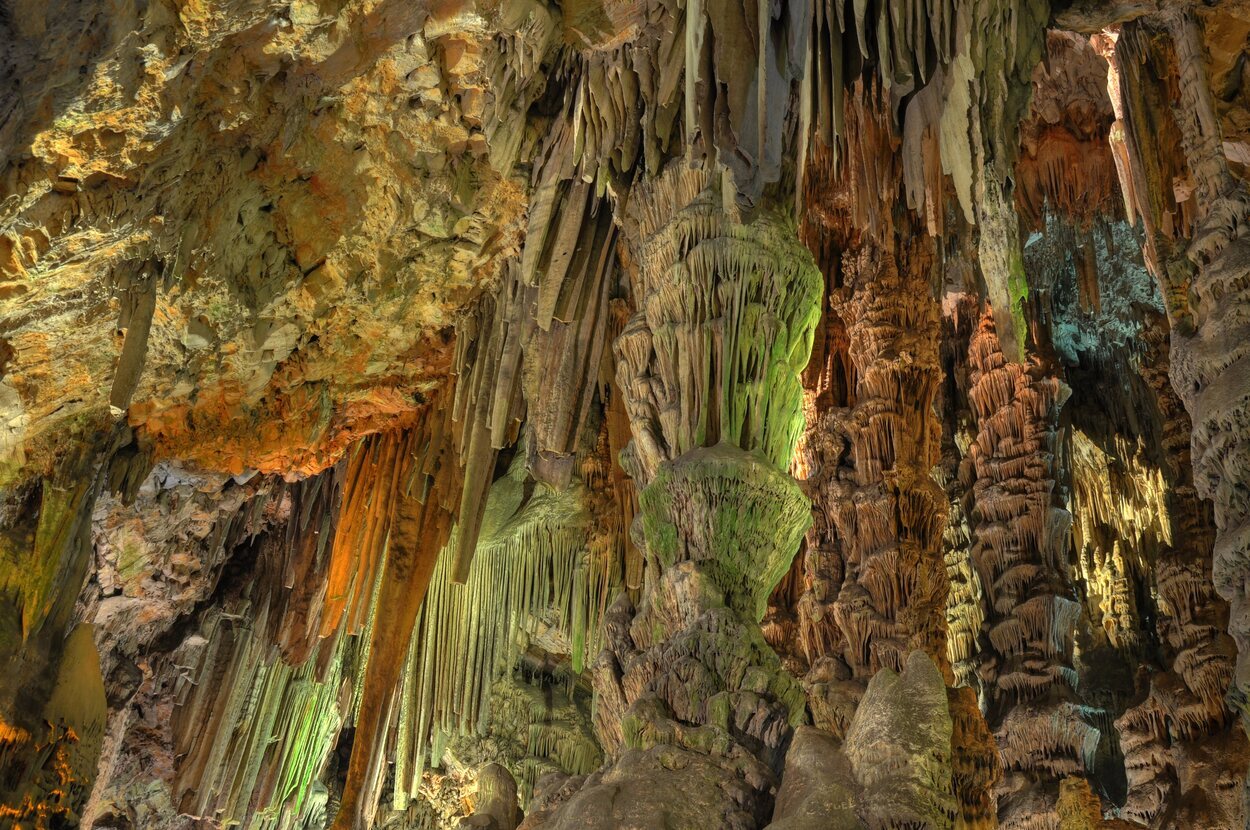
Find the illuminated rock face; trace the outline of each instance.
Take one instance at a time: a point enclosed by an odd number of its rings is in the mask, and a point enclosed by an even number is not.
[[[1244,826],[1250,638],[1250,189],[1250,7],[1246,3],[957,0],[750,2],[611,0],[403,3],[392,0],[42,4],[17,1],[0,8],[0,825],[31,828],[335,830],[445,828],[1224,828]]]

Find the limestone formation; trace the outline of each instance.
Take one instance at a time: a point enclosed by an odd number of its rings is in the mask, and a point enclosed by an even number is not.
[[[1250,702],[1250,10],[1248,0],[445,0],[218,0],[53,4],[0,2],[0,826],[32,830],[257,830],[989,828],[1231,828],[1247,826]]]

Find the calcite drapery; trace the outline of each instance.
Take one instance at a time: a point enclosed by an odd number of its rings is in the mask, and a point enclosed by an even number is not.
[[[569,659],[560,669],[575,679],[599,652],[601,621],[608,598],[619,582],[619,564],[614,548],[591,544],[599,531],[592,526],[598,517],[588,497],[587,483],[579,475],[561,491],[545,483],[527,487],[526,452],[517,452],[506,475],[494,482],[488,498],[479,543],[467,581],[460,585],[453,580],[454,544],[440,555],[407,652],[402,681],[395,704],[398,714],[393,792],[395,806],[401,810],[417,795],[426,765],[439,763],[438,749],[455,736],[478,735],[496,719],[510,715],[491,711],[495,681],[507,680],[528,645],[526,633],[538,619],[553,629]],[[576,757],[565,767],[571,772],[585,773],[583,757]],[[520,780],[523,795],[527,796],[534,780]],[[531,743],[554,740],[531,734]],[[537,729],[541,718],[531,718],[530,730]],[[580,755],[585,755],[584,741],[576,741]]]
[[[618,363],[617,379],[635,436],[625,464],[635,481],[645,488],[661,464],[697,447],[725,443],[762,454],[775,467],[787,466],[801,429],[801,387],[798,377],[810,351],[820,281],[810,258],[794,239],[793,226],[773,209],[764,209],[750,221],[737,215],[731,181],[719,182],[719,173],[672,164],[663,175],[631,190],[624,220],[625,240],[636,268],[630,277],[638,309],[614,345]]]

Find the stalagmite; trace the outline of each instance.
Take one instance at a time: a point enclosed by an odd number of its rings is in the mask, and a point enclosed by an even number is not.
[[[619,743],[610,746],[616,759],[601,780],[595,777],[543,826],[559,826],[582,802],[593,803],[615,781],[639,781],[663,751],[691,765],[667,787],[720,786],[736,792],[722,819],[733,827],[768,814],[770,792],[792,726],[802,718],[802,692],[784,672],[754,624],[763,616],[769,590],[787,569],[809,520],[806,500],[784,472],[798,435],[800,369],[810,348],[818,281],[810,260],[786,234],[785,220],[767,211],[749,222],[738,218],[719,177],[674,165],[655,181],[631,193],[623,228],[636,273],[630,275],[639,310],[616,341],[619,385],[634,436],[622,459],[641,491],[641,535],[652,576],[634,615],[623,597],[607,619],[608,648],[595,671],[601,717],[620,718]],[[631,804],[637,820],[664,806],[657,802]],[[681,808],[682,822],[693,822],[700,804],[694,799]]]
[[[846,737],[846,751],[858,781],[863,788],[866,804],[861,813],[870,828],[908,825],[932,828],[952,827],[957,806],[950,789],[951,719],[946,707],[944,681],[930,657],[915,650],[907,657],[904,671],[900,675],[887,668],[873,676]]]

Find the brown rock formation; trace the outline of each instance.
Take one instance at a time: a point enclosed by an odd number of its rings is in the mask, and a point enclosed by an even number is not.
[[[992,317],[985,315],[969,343],[969,397],[976,418],[977,436],[968,453],[972,471],[972,520],[975,540],[971,554],[985,592],[986,612],[983,628],[990,643],[977,670],[990,702],[990,714],[1008,775],[999,803],[1004,826],[1023,826],[1037,810],[1035,803],[1022,807],[1012,803],[1012,794],[1020,790],[1019,775],[1039,772],[1054,779],[1091,769],[1103,738],[1096,724],[1087,722],[1075,699],[1076,676],[1072,666],[1072,649],[1080,607],[1071,597],[1068,533],[1072,517],[1056,503],[1058,411],[1069,390],[1040,366],[1009,363],[1000,351]]]
[[[873,216],[854,207],[855,194],[870,186],[899,189],[902,175],[890,159],[874,156],[892,142],[890,128],[874,114],[872,97],[860,90],[860,97],[848,99],[846,119],[847,146],[859,154],[842,179],[831,177],[834,160],[827,151],[817,151],[810,164],[806,195],[815,218],[807,228],[809,243],[822,257],[830,292],[820,374],[813,375],[817,390],[804,448],[809,489],[817,497],[816,522],[803,563],[808,587],[798,606],[805,657],[814,665],[829,661],[861,683],[885,666],[899,671],[907,654],[920,648],[941,666],[947,666],[945,637],[946,575],[939,549],[946,502],[929,471],[937,459],[940,430],[933,407],[938,388],[938,308],[931,292],[933,250],[925,237],[913,238],[914,220],[904,213]],[[820,676],[830,669],[826,664],[811,679],[832,692]]]

